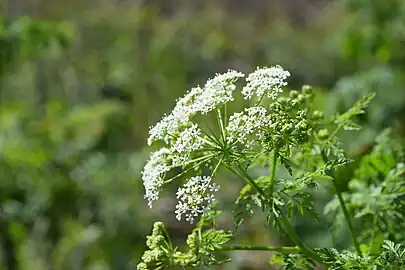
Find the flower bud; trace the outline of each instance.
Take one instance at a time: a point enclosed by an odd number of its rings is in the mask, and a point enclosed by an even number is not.
[[[194,232],[192,233],[188,236],[188,237],[186,241],[187,245],[189,246],[191,250],[196,250],[198,247],[198,237],[196,233]]]
[[[291,100],[290,104],[291,108],[295,108],[298,107],[298,106],[300,102],[296,99],[292,99],[294,100]]]
[[[147,264],[143,262],[139,263],[137,266],[137,270],[148,270]]]
[[[307,115],[305,111],[303,110],[301,110],[297,112],[297,118],[302,119],[306,118]]]
[[[161,235],[161,233],[164,229],[164,225],[163,222],[159,222],[159,221],[154,223],[153,228],[152,235],[154,236]]]
[[[163,235],[160,235],[156,236],[154,240],[154,244],[157,246],[161,246],[164,245],[165,241],[165,237]]]
[[[300,121],[297,126],[300,130],[304,131],[308,129],[308,122],[304,119]]]
[[[293,99],[297,98],[299,94],[299,92],[295,90],[291,90],[289,94],[289,97]]]
[[[319,120],[323,119],[324,115],[324,113],[320,111],[316,110],[313,112],[312,119],[315,120]]]
[[[330,135],[328,130],[326,129],[321,129],[317,132],[319,133],[317,134],[320,139],[323,140],[328,138],[329,136]]]
[[[156,250],[149,250],[145,251],[142,257],[142,259],[146,264],[153,263],[155,260],[155,253],[154,251]]]
[[[301,94],[299,94],[297,98],[298,102],[300,102],[301,103],[305,101],[305,95]]]
[[[302,88],[302,92],[307,95],[312,94],[312,86],[308,85],[303,85]]]
[[[154,247],[154,236],[147,236],[147,239],[146,244],[149,248],[153,249]]]
[[[291,133],[292,132],[294,127],[293,126],[293,125],[289,123],[287,124],[286,124],[282,127],[281,132],[287,134]]]

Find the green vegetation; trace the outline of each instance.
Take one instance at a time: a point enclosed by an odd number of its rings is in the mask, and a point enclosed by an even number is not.
[[[34,6],[20,3],[24,16],[2,13],[0,25],[0,270],[31,269],[150,269],[187,267],[229,269],[314,269],[315,265],[321,269],[405,269],[404,210],[404,186],[405,90],[404,55],[405,3],[400,0],[381,1],[373,0],[322,1],[309,13],[295,12],[286,4],[241,5],[219,1],[187,1],[179,5],[170,2],[151,1],[146,4],[121,4],[74,1],[67,8],[64,2],[42,0],[34,14],[27,11]],[[228,69],[238,70],[247,76],[224,79],[235,99],[228,100],[217,91],[199,102],[203,107],[184,118],[179,132],[165,134],[166,141],[155,140],[150,149],[147,144],[150,128],[178,104],[178,98],[193,90],[194,97],[204,89],[215,89],[224,83],[215,79],[206,85],[207,78],[226,73]],[[163,184],[147,196],[158,190],[159,200],[152,199],[152,210],[145,199],[144,173],[150,154],[163,147],[168,148],[160,154],[170,156],[169,168],[161,167]],[[289,85],[279,85],[282,93],[264,81],[248,86],[245,80],[259,67],[280,65],[292,74],[281,80]],[[179,199],[184,205],[197,194],[201,195],[192,208],[176,207]],[[14,13],[18,7],[10,2]],[[268,94],[271,87],[277,95]]]

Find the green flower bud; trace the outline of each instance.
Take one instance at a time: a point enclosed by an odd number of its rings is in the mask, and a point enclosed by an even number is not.
[[[299,103],[300,103],[297,99],[293,99],[290,103],[291,108],[295,108],[298,107]]]
[[[155,248],[154,247],[154,238],[156,237],[152,236],[147,236],[147,238],[146,245],[151,249]]]
[[[298,97],[299,93],[299,92],[295,90],[291,90],[289,94],[290,98],[294,99]]]
[[[165,244],[165,237],[163,235],[159,235],[154,238],[154,243],[156,247],[159,247]]]
[[[328,138],[329,136],[330,135],[328,130],[326,129],[321,129],[317,132],[319,133],[317,134],[320,139],[323,140]]]
[[[143,262],[139,263],[137,266],[137,270],[148,270],[147,264]]]
[[[298,102],[301,103],[305,101],[305,96],[303,94],[299,94],[297,98]]]
[[[288,123],[289,124],[286,124],[282,127],[281,132],[287,134],[289,134],[293,131],[294,127],[292,124]]]
[[[187,245],[191,248],[190,249],[195,251],[198,247],[198,240],[199,240],[197,235],[196,232],[192,232],[194,233],[191,233],[188,237],[186,241]]]
[[[309,95],[313,93],[313,91],[312,86],[308,85],[303,85],[302,88],[302,92],[307,95]]]
[[[297,118],[302,119],[306,118],[307,114],[304,110],[301,110],[297,112]]]
[[[304,119],[300,121],[297,126],[300,130],[305,131],[308,129],[308,122]]]
[[[324,113],[320,111],[316,110],[313,112],[312,119],[315,120],[319,120],[323,119],[324,115]]]
[[[145,251],[142,257],[142,261],[143,261],[147,264],[148,264],[152,263],[156,261],[155,259],[155,255],[154,250],[149,250]]]
[[[160,235],[164,230],[164,223],[159,221],[154,223],[153,228],[152,235],[157,236],[155,235]]]

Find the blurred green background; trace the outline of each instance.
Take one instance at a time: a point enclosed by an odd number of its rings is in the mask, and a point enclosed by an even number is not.
[[[405,0],[274,0],[270,1],[216,0],[209,1],[187,0],[35,0],[0,0],[0,269],[10,270],[75,269],[135,269],[145,246],[145,238],[155,220],[165,221],[175,241],[181,244],[193,226],[177,222],[174,217],[175,196],[169,196],[170,189],[151,211],[143,199],[141,171],[150,150],[146,146],[147,131],[163,114],[171,109],[176,99],[193,86],[204,83],[206,79],[229,68],[249,72],[257,66],[280,64],[291,72],[290,87],[297,88],[304,84],[311,84],[316,88],[318,96],[317,105],[331,114],[344,110],[363,94],[370,92],[378,93],[369,111],[361,120],[365,127],[360,133],[353,133],[341,138],[346,142],[349,155],[356,158],[367,152],[375,136],[385,127],[392,127],[399,141],[405,137]],[[295,227],[310,245],[344,247],[350,242],[344,227],[336,237],[331,237],[332,220],[325,218],[323,223],[314,223],[304,219],[295,221]],[[263,225],[259,215],[249,220],[237,237],[239,242],[274,243],[287,241]],[[224,228],[230,228],[233,201],[241,185],[237,179],[222,172],[220,182],[222,187],[221,206],[225,211],[221,223]],[[231,253],[232,261],[225,269],[266,269],[269,253]],[[330,195],[327,188],[314,192],[320,212]],[[340,183],[345,188],[351,168],[340,174]]]

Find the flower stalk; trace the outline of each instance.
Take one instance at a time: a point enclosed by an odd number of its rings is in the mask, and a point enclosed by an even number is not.
[[[362,251],[361,253],[360,245],[355,234],[354,226],[353,225],[350,215],[348,211],[341,192],[338,186],[335,178],[333,175],[333,173],[329,172],[328,175],[332,178],[332,182],[341,207],[346,221],[348,226],[351,238],[357,254],[362,257]],[[325,153],[322,151],[321,155],[324,162],[327,163],[328,159]]]

